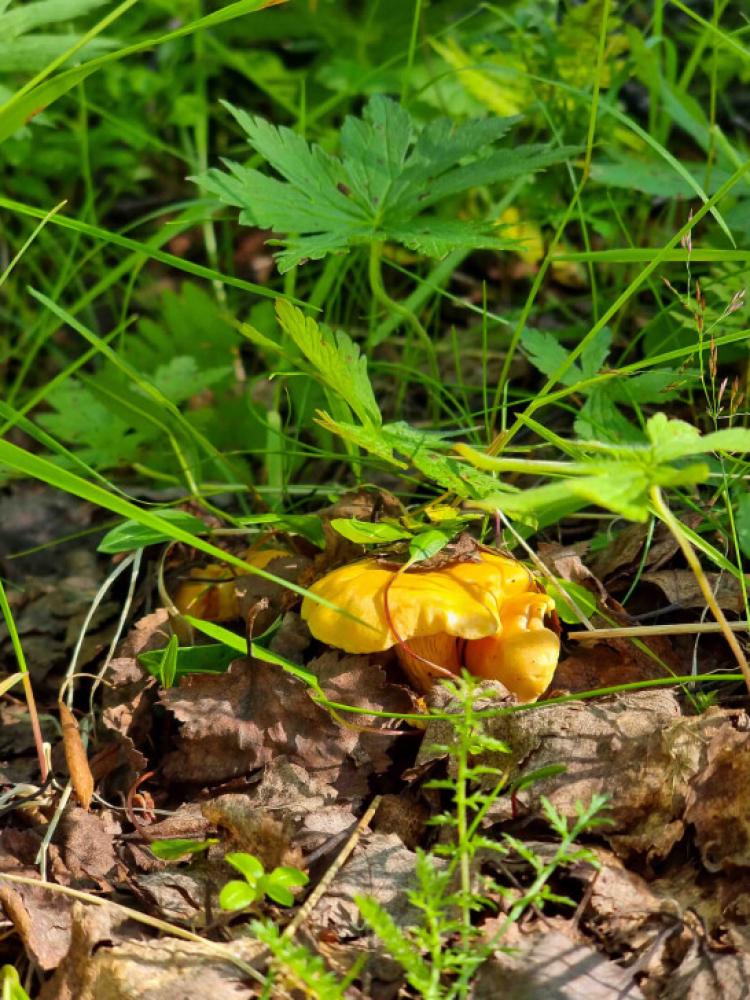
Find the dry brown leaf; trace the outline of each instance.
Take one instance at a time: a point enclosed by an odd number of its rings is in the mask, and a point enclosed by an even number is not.
[[[481,967],[476,977],[472,997],[476,1000],[495,1000],[501,996],[518,1000],[643,1000],[643,993],[633,981],[629,971],[616,965],[589,945],[555,928],[528,935],[519,935],[513,942],[513,955],[501,954]]]
[[[598,578],[584,563],[582,557],[587,547],[586,543],[570,546],[562,546],[556,543],[549,543],[541,542],[538,548],[539,557],[550,572],[560,578],[584,586],[594,594],[600,602],[607,601],[608,594],[606,589]]]
[[[149,836],[154,839],[187,838],[202,839],[208,834],[210,825],[202,813],[200,804],[188,802],[182,805],[172,814],[148,826]]]
[[[664,905],[664,898],[641,876],[627,869],[613,853],[602,848],[595,851],[600,867],[597,871],[587,864],[584,881],[591,886],[584,917],[585,928],[611,953],[622,955],[638,954],[653,942],[656,935],[675,922],[675,909]]]
[[[58,710],[60,719],[65,757],[72,786],[79,803],[84,810],[88,812],[94,791],[94,779],[89,764],[86,750],[82,741],[78,724],[72,712],[64,702],[58,702]]]
[[[648,536],[648,524],[632,524],[617,533],[607,546],[587,558],[587,562],[592,572],[609,586],[617,589],[629,586],[643,558],[642,551]],[[644,564],[645,569],[657,569],[671,559],[677,552],[679,547],[670,531],[663,524],[657,524]],[[701,519],[690,516],[684,521],[693,528]]]
[[[89,879],[102,884],[114,871],[117,865],[117,856],[114,849],[114,838],[121,833],[120,825],[109,811],[93,814],[77,807],[66,810],[61,820],[57,839],[66,865],[76,879]]]
[[[708,764],[693,783],[687,798],[686,819],[695,829],[695,837],[704,866],[711,872],[750,867],[750,732],[735,730],[728,721],[714,734],[708,749]]]
[[[412,794],[408,793],[397,794],[382,794],[380,803],[371,825],[372,829],[382,833],[395,833],[409,850],[415,851],[423,836],[429,817],[429,809]]]
[[[67,952],[69,947],[71,930],[70,901],[58,894],[51,892],[47,888],[4,884],[0,873],[0,906],[13,925],[29,957],[43,969],[48,970],[55,969]],[[38,872],[32,869],[25,870],[19,869],[13,873],[38,878]]]
[[[359,936],[362,929],[362,917],[354,898],[360,894],[373,898],[383,906],[398,926],[404,928],[414,925],[420,919],[419,912],[409,903],[407,892],[415,887],[415,855],[405,847],[397,834],[372,833],[363,837],[346,863],[333,880],[326,894],[311,913],[310,921],[315,927],[330,929],[342,938]],[[444,863],[436,860],[435,865]]]
[[[218,905],[218,893],[227,876],[223,866],[209,865],[196,860],[189,868],[169,866],[166,870],[156,870],[142,874],[135,874],[131,880],[142,899],[146,902],[148,911],[169,922],[184,923],[194,928],[206,926],[208,915],[220,912]]]
[[[702,947],[696,943],[687,958],[667,979],[659,995],[659,1000],[747,1000],[750,977],[750,952],[746,951],[734,954],[718,953]]]
[[[120,940],[125,933],[142,933],[122,921],[117,912],[107,908],[91,907],[76,903],[73,908],[73,934],[68,954],[53,977],[43,987],[38,1000],[192,1000],[209,997],[213,1000],[247,1000],[255,994],[248,988],[241,972],[201,946],[167,937],[146,941]],[[253,952],[253,945],[235,941],[232,950],[249,960]]]
[[[162,693],[161,700],[182,724],[177,750],[164,759],[164,772],[168,780],[193,783],[216,783],[246,775],[282,754],[324,782],[333,783],[344,798],[362,797],[368,792],[367,776],[384,771],[391,765],[388,750],[396,736],[342,727],[314,702],[304,684],[284,671],[257,661],[238,660],[222,675],[188,677],[176,688]],[[330,699],[369,709],[409,712],[412,706],[406,690],[388,683],[376,657],[343,656],[331,651],[308,664]],[[382,722],[367,715],[351,718],[358,727],[382,727]]]
[[[666,596],[669,603],[679,605],[685,609],[706,608],[706,602],[694,573],[689,570],[665,570],[658,572],[643,573],[642,580],[658,587]],[[740,581],[729,574],[706,573],[707,579],[719,605],[723,610],[741,613],[744,608],[744,598]]]
[[[662,677],[689,672],[689,665],[681,661],[679,653],[666,636],[654,636],[645,641],[641,640],[641,644],[651,650],[653,657],[633,641],[625,639],[612,639],[595,643],[574,643],[570,654],[561,659],[548,690],[575,693],[628,683],[635,683]]]
[[[509,782],[546,766],[564,764],[566,772],[539,780],[519,795],[517,804],[522,816],[542,816],[540,797],[546,795],[562,815],[573,818],[577,802],[589,803],[594,794],[609,795],[608,814],[614,823],[600,831],[619,855],[626,857],[634,853],[653,859],[664,857],[686,832],[685,808],[690,785],[707,766],[709,745],[717,732],[725,727],[730,714],[714,709],[697,718],[682,718],[675,695],[666,690],[634,693],[592,702],[556,705],[489,719],[488,734],[508,745],[511,754],[487,755],[486,763],[507,770]],[[490,814],[496,821],[513,819],[513,805],[508,797],[498,799]],[[446,743],[445,723],[432,723],[425,736],[424,746]],[[420,752],[420,760],[429,759],[429,750]]]

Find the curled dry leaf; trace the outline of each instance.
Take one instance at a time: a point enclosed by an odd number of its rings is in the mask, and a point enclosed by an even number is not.
[[[695,828],[695,837],[704,866],[710,872],[722,871],[731,872],[736,868],[750,868],[750,733],[737,731],[727,722],[714,733],[707,751],[707,764],[693,783],[687,797],[686,820]]]
[[[355,826],[357,818],[351,801],[339,802],[339,795],[335,788],[283,755],[275,758],[264,768],[261,780],[252,792],[252,800],[255,805],[270,812],[287,826],[294,829],[294,844],[302,850],[305,856],[321,851],[328,857],[341,842],[341,837]]]
[[[64,702],[58,702],[58,708],[60,719],[65,757],[72,786],[79,803],[84,810],[88,811],[94,791],[94,779],[89,764],[86,750],[83,744],[78,724],[72,712]]]
[[[648,537],[649,529],[648,524],[634,523],[626,527],[615,535],[606,547],[588,556],[586,561],[592,572],[609,586],[618,590],[631,584],[634,574],[643,559],[643,549]],[[659,568],[667,562],[678,552],[679,546],[668,528],[661,524],[657,524],[644,563],[644,568],[650,570]],[[694,528],[701,518],[688,515],[683,522]]]
[[[44,887],[13,885],[3,882],[0,872],[0,907],[11,922],[28,956],[43,970],[53,970],[68,952],[71,936],[70,901]],[[16,868],[13,873],[38,878],[38,870]]]
[[[171,866],[164,870],[157,870],[133,876],[132,882],[142,899],[146,901],[149,911],[169,922],[186,923],[194,928],[207,926],[207,915],[218,912],[218,894],[221,884],[219,879],[224,877],[225,871],[219,872],[219,865],[209,865],[198,861],[190,865],[189,869]]]
[[[550,686],[550,690],[575,693],[628,683],[637,683],[667,676],[669,670],[675,675],[689,673],[689,666],[666,636],[654,636],[638,644],[629,640],[616,638],[594,643],[575,643],[570,654],[559,662]]]
[[[665,980],[660,996],[660,1000],[747,1000],[750,977],[750,955],[747,951],[727,954],[722,954],[696,946],[692,949],[680,967]]]

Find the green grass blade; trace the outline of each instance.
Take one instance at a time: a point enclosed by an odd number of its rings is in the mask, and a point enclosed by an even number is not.
[[[54,102],[100,68],[134,54],[148,50],[201,30],[259,10],[268,5],[266,0],[239,0],[223,8],[155,38],[148,39],[105,54],[86,63],[63,72],[47,80],[48,68],[42,72],[42,82],[36,84],[37,77],[0,107],[0,143],[12,135],[31,117]],[[106,27],[114,17],[123,13],[137,0],[128,0],[98,25]],[[69,58],[70,52],[64,56]]]
[[[49,215],[48,210],[38,208],[4,197],[0,197],[0,207],[31,218],[46,219],[52,224],[92,238],[103,243],[109,243],[201,278],[212,281],[217,281],[268,298],[277,298],[277,293],[270,289],[215,270],[209,267],[192,262],[161,250],[156,247],[61,214]]]

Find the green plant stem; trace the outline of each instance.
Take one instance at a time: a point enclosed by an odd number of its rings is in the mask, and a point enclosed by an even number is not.
[[[409,324],[424,348],[429,360],[432,374],[439,379],[439,372],[433,344],[429,335],[413,312],[402,303],[392,298],[385,289],[382,274],[382,255],[384,246],[382,242],[376,241],[371,244],[369,259],[368,274],[371,291],[374,299],[390,311],[398,314],[403,320]]]
[[[458,746],[455,803],[457,830],[457,842],[460,870],[462,926],[461,931],[462,944],[465,950],[469,950],[471,935],[471,909],[469,901],[471,894],[471,848],[468,836],[468,815],[467,792],[469,780],[468,769],[468,740],[461,739]],[[465,704],[465,717],[462,725],[469,734],[473,725],[473,702],[470,697]]]
[[[695,576],[704,599],[720,627],[723,634],[735,657],[750,693],[750,665],[739,642],[718,603],[696,553],[684,532],[682,526],[667,505],[658,486],[653,486],[650,491],[650,497],[655,513],[670,531],[682,551],[689,566]]]
[[[0,580],[0,605],[22,677],[22,683],[27,704],[32,731],[40,767],[40,774],[42,782],[46,782],[49,774],[49,770],[44,750],[44,743],[30,677],[23,650],[3,585]]]

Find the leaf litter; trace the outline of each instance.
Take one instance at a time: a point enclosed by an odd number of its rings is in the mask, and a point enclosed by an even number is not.
[[[450,739],[449,727],[439,719],[417,727],[397,722],[423,707],[405,683],[391,652],[360,657],[326,649],[313,641],[290,600],[275,604],[280,623],[268,647],[310,673],[318,689],[276,665],[238,655],[224,673],[185,676],[165,690],[138,660],[141,653],[165,648],[170,632],[169,613],[157,608],[137,621],[110,661],[94,729],[86,727],[88,760],[96,789],[89,811],[69,802],[58,819],[44,856],[50,881],[133,907],[214,940],[228,935],[239,959],[252,961],[259,949],[218,905],[218,892],[232,874],[223,855],[240,850],[260,858],[266,870],[286,864],[307,872],[314,886],[325,877],[374,794],[381,795],[378,811],[299,929],[300,938],[343,975],[359,954],[369,960],[350,996],[397,997],[402,984],[398,967],[364,924],[356,899],[373,896],[403,930],[414,925],[415,850],[446,841],[447,833],[429,823],[441,807],[441,793],[427,787],[451,765],[436,748]],[[650,690],[517,711],[504,688],[487,683],[479,707],[488,713],[486,732],[509,749],[477,761],[501,771],[514,794],[500,796],[482,820],[491,841],[508,832],[544,858],[554,852],[545,819],[545,800],[571,820],[578,802],[606,793],[610,823],[589,837],[599,867],[582,861],[560,873],[556,888],[576,903],[574,911],[531,912],[504,938],[504,946],[478,973],[473,995],[491,997],[506,989],[523,998],[740,998],[750,936],[750,826],[748,822],[750,724],[743,709],[711,708],[699,715],[672,690]],[[259,996],[252,979],[199,944],[155,933],[114,910],[99,910],[36,886],[2,883],[2,873],[38,878],[37,860],[56,801],[41,794],[32,804],[0,813],[0,895],[10,935],[45,976],[41,999],[210,996],[230,998]],[[629,679],[648,680],[685,668],[686,652],[666,639],[643,651],[622,640],[568,648],[550,692],[576,692]],[[631,545],[605,567],[581,548],[546,547],[541,556],[553,573],[589,589],[619,622],[628,618],[604,584],[642,556],[645,538],[641,526]],[[297,563],[302,581],[352,557],[352,544],[328,527],[334,517],[378,518],[378,511],[400,512],[392,498],[356,493],[324,512],[322,522],[329,546]],[[488,937],[530,873],[525,857],[482,851],[477,863],[507,887],[481,922]],[[15,772],[30,779],[34,767],[19,768],[34,750],[30,739],[18,739],[25,712],[11,700],[3,703],[2,792],[12,790]],[[157,860],[148,845],[174,837],[211,842],[199,856],[168,861]],[[65,778],[60,730],[42,715],[57,774]],[[650,549],[650,573],[666,580],[672,553],[665,542],[660,552]],[[254,592],[240,607],[238,620],[257,597],[277,600],[284,592],[276,586]],[[450,713],[452,701],[439,689],[430,696],[434,709]],[[315,690],[336,704],[356,707],[356,714],[326,709]],[[271,904],[270,912],[282,927],[292,915]],[[449,548],[437,561],[456,557]]]

